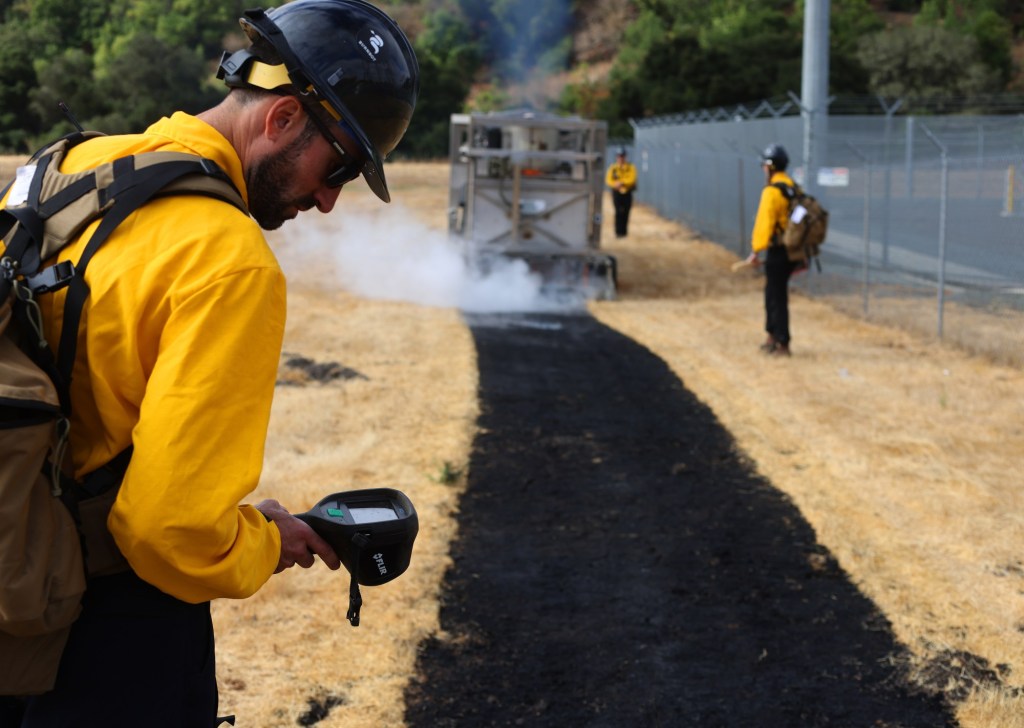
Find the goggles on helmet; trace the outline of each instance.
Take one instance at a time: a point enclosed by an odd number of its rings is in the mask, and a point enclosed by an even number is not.
[[[353,143],[363,164],[361,174],[372,191],[384,202],[390,201],[383,166],[384,157],[395,149],[409,126],[419,89],[419,66],[409,40],[390,16],[366,0],[294,0],[269,11],[258,9],[246,10],[239,22],[252,43],[250,50],[225,55],[217,75],[230,87],[260,87],[297,96],[335,136],[334,122]],[[261,79],[261,68],[275,69],[275,80]],[[333,176],[335,182],[351,174],[352,168]]]
[[[284,65],[271,65],[260,61],[247,50],[241,50],[232,54],[224,52],[217,77],[226,78],[236,85],[240,79],[247,85],[273,91],[286,87],[294,87],[298,92],[296,96],[317,128],[342,160],[342,165],[328,175],[327,187],[338,188],[360,176],[364,171],[365,163],[346,151],[331,132],[325,115],[348,137],[355,140],[356,134],[326,100],[314,101],[315,90],[311,85],[301,88],[295,86],[296,79],[290,74]]]
[[[342,165],[328,175],[326,182],[328,188],[339,188],[359,177],[363,170],[365,164],[348,153],[331,133],[326,123],[320,118],[318,113],[312,109],[308,109],[308,115],[328,142],[341,158]],[[337,121],[338,126],[345,132],[348,128],[343,122]],[[350,132],[347,136],[353,136]]]

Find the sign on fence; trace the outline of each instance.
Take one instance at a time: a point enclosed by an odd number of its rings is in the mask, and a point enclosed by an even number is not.
[[[850,173],[849,168],[843,167],[819,167],[817,173],[817,185],[824,187],[848,187],[849,183]],[[799,166],[792,169],[792,176],[795,182],[800,185],[805,185],[805,167]]]
[[[818,169],[817,180],[819,186],[826,187],[845,187],[849,186],[850,173],[849,168],[843,167],[837,167],[827,168],[823,167]]]

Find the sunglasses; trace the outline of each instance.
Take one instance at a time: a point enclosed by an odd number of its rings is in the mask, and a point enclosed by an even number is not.
[[[330,188],[339,188],[359,177],[364,166],[363,162],[354,158],[351,154],[347,152],[330,131],[327,125],[314,110],[309,110],[309,115],[324,137],[342,159],[342,164],[327,175],[326,186]],[[343,130],[345,128],[339,123]]]

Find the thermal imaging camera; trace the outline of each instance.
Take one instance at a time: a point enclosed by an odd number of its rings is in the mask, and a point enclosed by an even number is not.
[[[404,573],[410,564],[412,549],[418,530],[418,519],[415,509],[407,496],[398,490],[386,488],[376,488],[336,493],[325,497],[309,510],[295,516],[308,524],[330,545],[351,575],[349,619],[353,626],[358,626],[361,601],[358,585],[377,586],[388,582]]]

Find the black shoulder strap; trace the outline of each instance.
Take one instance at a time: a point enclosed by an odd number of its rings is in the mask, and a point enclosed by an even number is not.
[[[187,194],[207,195],[228,202],[248,216],[247,206],[228,175],[215,162],[192,154],[176,152],[148,152],[121,158],[78,173],[63,174],[58,168],[68,150],[83,141],[100,136],[97,132],[74,132],[35,152],[27,166],[35,166],[31,178],[16,183],[26,185],[24,201],[0,209],[0,235],[6,243],[0,267],[0,293],[6,298],[15,280],[19,280],[34,294],[45,293],[67,285],[69,289],[64,308],[61,338],[55,362],[48,351],[40,352],[39,361],[55,381],[65,412],[70,413],[69,386],[82,310],[89,291],[83,277],[89,262],[108,237],[130,214],[158,195]],[[42,263],[78,237],[90,222],[102,218],[77,263],[64,262],[44,269]],[[3,192],[11,191],[14,180]]]
[[[11,268],[0,272],[0,298],[6,298],[15,277],[30,280],[39,270],[47,256],[45,222],[53,213],[93,191],[96,186],[95,174],[90,171],[65,176],[66,184],[53,186],[44,184],[44,178],[51,167],[58,169],[61,161],[68,150],[80,142],[102,135],[97,132],[74,132],[37,150],[20,170],[32,169],[32,177],[28,182],[14,178],[1,193],[6,196],[16,184],[24,186],[24,200],[13,206],[8,197],[7,203],[0,211],[0,237],[5,240],[4,262]],[[39,287],[29,285],[34,291]]]
[[[115,160],[115,181],[107,188],[106,197],[113,200],[113,206],[106,212],[75,266],[75,274],[71,280],[65,303],[61,339],[58,349],[57,369],[61,377],[60,387],[62,401],[70,402],[69,387],[76,349],[78,331],[85,300],[89,293],[84,276],[91,259],[112,233],[130,214],[175,183],[181,183],[175,192],[194,189],[183,183],[185,178],[193,174],[217,180],[220,184],[206,189],[196,189],[198,194],[208,194],[229,202],[248,214],[242,199],[226,174],[212,161],[192,155],[175,155],[176,159],[167,159],[136,167],[135,163],[142,155]]]
[[[783,195],[792,210],[794,200],[798,192],[796,188],[784,182],[775,182],[768,186],[777,188]],[[780,245],[780,236],[785,229],[783,224],[777,222],[773,232],[771,240],[773,245]]]
[[[780,190],[784,196],[788,201],[792,201],[797,195],[797,189],[796,187],[783,182],[777,182],[770,185]]]

